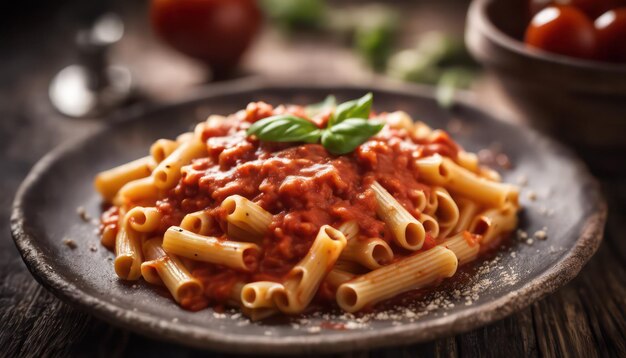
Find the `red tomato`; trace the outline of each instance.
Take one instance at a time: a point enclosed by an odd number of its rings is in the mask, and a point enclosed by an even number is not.
[[[590,17],[594,19],[609,10],[621,6],[626,6],[626,0],[528,0],[528,9],[531,17],[533,16],[546,7],[556,5],[570,5],[576,7],[581,10]]]
[[[235,66],[257,32],[261,22],[261,13],[255,0],[152,0],[150,14],[153,30],[166,42],[178,50],[192,57],[202,60],[211,66],[215,72],[227,71]]]
[[[593,23],[586,15],[576,8],[571,6],[550,6],[537,13],[533,18],[526,31],[525,38],[526,45],[554,53],[581,58],[591,59],[595,57],[596,47],[596,40],[595,29]]]
[[[595,21],[595,25],[597,34],[599,59],[615,62],[626,62],[626,7],[617,9],[612,10],[605,13]]]

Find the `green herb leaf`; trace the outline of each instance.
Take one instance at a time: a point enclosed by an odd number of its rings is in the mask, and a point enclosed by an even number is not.
[[[301,142],[314,143],[318,142],[322,131],[311,122],[305,119],[291,115],[277,115],[257,121],[248,128],[247,135],[254,135],[259,139],[264,141],[283,142]]]
[[[384,126],[383,122],[359,118],[348,118],[334,125],[323,132],[321,139],[322,144],[329,152],[337,155],[349,153],[372,136],[379,132]]]
[[[263,0],[258,3],[262,9],[272,22],[277,25],[282,30],[286,31],[288,34],[299,29],[319,29],[324,26],[329,10],[325,0],[301,0],[297,1],[289,0]]]
[[[312,118],[316,116],[325,111],[334,109],[337,106],[336,99],[333,95],[330,95],[325,98],[325,100],[315,104],[309,105],[305,107],[305,112],[308,118]]]
[[[380,71],[384,69],[393,49],[400,22],[400,15],[391,5],[378,4],[362,5],[353,16],[355,18],[353,42],[355,49],[375,71]]]
[[[446,70],[440,78],[436,90],[436,98],[439,105],[443,108],[451,108],[454,104],[454,97],[458,89],[463,89],[469,87],[475,76],[473,72],[463,68],[451,68]]]
[[[362,97],[351,101],[345,102],[337,106],[334,115],[330,118],[329,122],[328,127],[331,127],[349,118],[360,118],[365,119],[369,118],[370,111],[372,106],[373,96],[371,92]]]
[[[277,115],[263,119],[252,124],[247,131],[247,135],[255,135],[259,140],[279,142],[297,142],[318,143],[321,137],[321,143],[329,152],[337,155],[349,153],[372,136],[379,132],[384,126],[383,122],[368,119],[372,103],[372,94],[368,93],[362,98],[340,104],[336,109],[328,124],[326,129],[320,129],[313,123],[305,119],[291,115]],[[307,107],[307,112],[309,113],[336,105],[334,96],[330,96],[322,103]]]

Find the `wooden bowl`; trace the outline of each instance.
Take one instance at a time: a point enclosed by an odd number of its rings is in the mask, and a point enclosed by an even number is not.
[[[529,48],[522,42],[528,19],[524,0],[474,0],[469,9],[466,33],[466,43],[471,53],[496,79],[503,92],[515,109],[533,124],[572,145],[587,161],[594,171],[604,173],[626,172],[626,167],[620,164],[622,155],[626,152],[626,65],[608,63],[578,59]]]

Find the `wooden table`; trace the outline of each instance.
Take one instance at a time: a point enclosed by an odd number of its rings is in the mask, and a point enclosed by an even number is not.
[[[67,25],[72,15],[60,6],[48,5],[48,9],[35,16],[9,38],[0,50],[0,242],[0,356],[103,356],[164,355],[181,356],[220,355],[153,340],[113,326],[64,304],[40,286],[28,272],[12,242],[8,228],[11,203],[15,190],[32,165],[51,148],[68,139],[88,133],[102,126],[102,122],[95,120],[69,120],[56,114],[47,100],[47,86],[52,75],[72,60],[71,39],[74,29]],[[583,357],[606,356],[626,356],[626,246],[623,233],[626,227],[626,180],[622,178],[601,178],[610,202],[610,214],[605,241],[596,255],[575,280],[552,295],[516,314],[493,324],[467,333],[417,345],[346,354],[343,356],[462,356],[467,357],[568,356]],[[127,65],[132,69],[149,100],[173,100],[188,95],[192,84],[201,82],[203,68],[163,47],[151,37],[139,5],[116,4],[127,21],[128,35],[113,54],[114,59]],[[324,44],[312,38],[298,43],[288,42],[277,33],[270,31],[264,34],[244,63],[245,72],[275,78],[296,78],[304,82],[304,71],[319,79],[325,76],[342,78],[349,82],[367,79],[371,75],[348,50],[332,44]],[[462,30],[463,4],[444,2],[409,5],[411,20],[404,30],[406,42],[417,31],[429,28],[442,28],[457,32]],[[478,90],[479,97],[491,99],[487,103],[493,109],[496,92],[487,84]],[[499,110],[507,110],[506,104],[495,101]],[[280,58],[284,66],[276,66],[275,58]]]

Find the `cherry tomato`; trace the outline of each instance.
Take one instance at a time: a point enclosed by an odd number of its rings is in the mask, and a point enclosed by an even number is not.
[[[595,29],[593,23],[586,15],[576,8],[571,6],[550,6],[537,13],[533,18],[526,31],[525,38],[526,45],[554,53],[580,58],[591,59],[595,57],[596,47],[596,40]]]
[[[190,56],[201,60],[210,65],[215,72],[227,71],[235,66],[257,32],[261,22],[261,13],[255,0],[152,0],[150,14],[153,29],[163,40],[176,49]]]
[[[598,44],[598,51],[600,59],[615,62],[622,62],[626,63],[626,7],[608,11],[595,20]]]
[[[528,0],[528,8],[531,18],[540,11],[548,6],[561,5],[570,5],[576,7],[593,19],[596,18],[605,12],[620,6],[626,6],[626,0]]]

